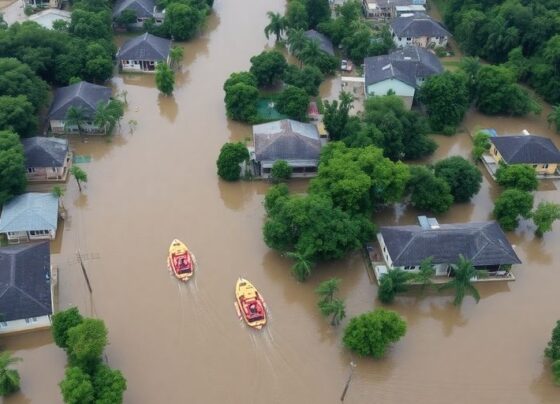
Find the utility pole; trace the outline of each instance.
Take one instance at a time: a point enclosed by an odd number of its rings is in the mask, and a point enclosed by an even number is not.
[[[357,366],[352,360],[349,365],[350,365],[350,371],[348,379],[345,386],[341,397],[340,400],[342,402],[344,401],[346,393],[347,393],[351,380],[353,373],[354,368]]]
[[[78,249],[77,254],[78,260],[80,264],[82,271],[83,274],[86,281],[86,283],[90,293],[91,296],[92,292],[92,289],[86,269],[83,263],[83,261],[80,253]]]

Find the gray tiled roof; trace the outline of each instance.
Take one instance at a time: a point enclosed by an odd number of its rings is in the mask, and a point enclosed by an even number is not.
[[[368,86],[391,78],[395,78],[408,84],[415,87],[417,78],[425,78],[443,72],[443,67],[437,57],[431,52],[423,48],[412,46],[406,46],[387,55],[369,57],[364,60],[365,68],[365,85]]]
[[[392,29],[398,37],[438,37],[451,36],[449,32],[439,22],[424,14],[416,14],[412,16],[402,17],[395,18],[390,24]]]
[[[142,18],[148,18],[153,17],[153,11],[156,4],[156,0],[118,0],[115,5],[113,9],[113,17],[119,16],[123,11],[128,9],[134,11],[135,11],[137,17]]]
[[[334,56],[334,50],[333,45],[331,41],[328,37],[321,33],[314,30],[309,30],[305,32],[305,36],[309,39],[318,42],[320,49],[329,54],[330,55]]]
[[[303,123],[288,119],[282,120],[253,126],[253,135],[255,150],[255,157],[257,161],[294,160],[318,160],[320,155],[321,145],[319,134],[315,125],[307,123]]]
[[[131,39],[124,43],[122,47],[118,51],[116,56],[118,60],[148,60],[155,61],[166,60],[169,55],[171,45],[171,41],[168,39],[162,38],[146,33],[142,35]]]
[[[56,231],[57,227],[58,213],[58,198],[51,193],[26,193],[13,198],[3,206],[2,212],[0,216],[0,233],[25,231],[50,230]]]
[[[48,241],[0,248],[0,321],[9,321],[43,316],[52,314],[52,306],[50,280],[50,254]]]
[[[36,137],[26,138],[22,139],[26,167],[59,167],[64,166],[68,150],[68,140],[60,138],[36,136]]]
[[[84,114],[87,118],[93,118],[99,102],[108,102],[111,96],[112,91],[110,88],[83,81],[75,84],[57,89],[54,95],[52,104],[48,114],[49,119],[64,120],[68,109],[73,106],[83,108]]]
[[[394,266],[409,266],[418,265],[424,258],[433,257],[433,264],[452,264],[457,262],[460,254],[477,266],[484,266],[514,264],[521,263],[503,231],[495,221],[490,222],[453,224],[443,224],[437,229],[425,229],[418,225],[381,227],[380,231],[382,235]]]
[[[506,163],[511,164],[535,164],[560,163],[560,153],[558,149],[549,138],[531,135],[516,135],[514,136],[500,136],[490,137],[490,140],[503,157]]]

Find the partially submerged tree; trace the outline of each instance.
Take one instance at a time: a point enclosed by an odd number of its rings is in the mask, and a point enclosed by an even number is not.
[[[13,197],[24,192],[27,182],[26,175],[25,160],[22,145],[17,134],[10,131],[0,131],[0,206]]]
[[[68,367],[65,372],[65,377],[59,384],[59,385],[63,398],[65,404],[94,404],[94,390],[89,375],[79,367]]]
[[[268,11],[267,15],[269,19],[269,24],[265,27],[264,32],[267,39],[269,39],[269,34],[274,34],[276,37],[276,42],[279,42],[286,27],[286,18],[279,13]]]
[[[110,134],[123,117],[124,113],[124,104],[121,100],[113,99],[106,103],[100,102],[97,106],[94,118],[94,122],[98,127],[102,129],[105,134]]]
[[[514,189],[508,189],[501,194],[496,200],[493,213],[501,227],[506,231],[512,231],[517,228],[519,221],[519,217],[528,218],[530,217],[532,206],[533,208],[533,195],[525,191]]]
[[[480,131],[474,135],[473,140],[473,146],[472,155],[475,160],[480,159],[486,151],[488,151],[491,147],[490,138],[490,134]]]
[[[175,76],[174,71],[169,68],[166,63],[159,63],[156,67],[156,74],[155,79],[158,90],[165,95],[168,96],[172,94],[174,89],[175,81]]]
[[[479,192],[482,181],[482,175],[477,167],[462,157],[458,156],[452,156],[436,163],[435,168],[435,176],[444,179],[450,187],[451,193],[455,202],[466,202]]]
[[[496,177],[496,182],[503,187],[507,189],[516,189],[524,191],[532,191],[536,190],[538,186],[538,182],[535,169],[531,165],[525,164],[502,165],[501,164],[498,168],[495,175]]]
[[[101,356],[107,343],[107,330],[102,320],[89,318],[84,318],[81,323],[67,330],[67,350],[71,364],[88,371],[89,374],[93,373],[100,361]]]
[[[353,97],[350,93],[342,91],[339,96],[339,100],[329,101],[324,101],[324,113],[323,122],[331,140],[340,140],[349,135],[347,131],[347,127],[349,119],[349,112],[352,107]]]
[[[64,126],[64,130],[68,132],[73,130],[74,127],[76,127],[80,135],[83,131],[83,125],[87,122],[87,117],[84,108],[77,106],[70,106],[66,112]]]
[[[86,183],[88,179],[87,174],[84,170],[79,167],[75,165],[73,165],[70,169],[70,173],[75,179],[78,185],[80,193],[81,191],[82,193],[82,188],[81,183]]]
[[[274,163],[271,169],[271,178],[273,183],[278,183],[284,181],[286,181],[291,178],[292,172],[292,168],[287,161],[283,160],[278,160],[274,162]]]
[[[465,296],[470,295],[474,298],[477,303],[480,299],[479,293],[472,283],[473,279],[482,278],[486,277],[488,275],[487,271],[475,269],[471,261],[465,259],[463,255],[460,255],[458,263],[453,265],[453,278],[446,283],[440,286],[440,290],[454,289],[455,293],[455,297],[453,303],[456,306],[460,306]]]
[[[171,48],[169,56],[170,56],[170,62],[171,66],[173,69],[177,69],[180,65],[183,58],[184,52],[184,48],[180,45],[176,45]]]
[[[20,358],[12,356],[9,352],[5,351],[0,354],[0,396],[6,396],[12,394],[20,389],[20,378],[19,373],[16,369],[11,369],[10,366],[22,360]]]
[[[410,200],[413,206],[420,210],[426,210],[435,213],[443,213],[450,209],[454,199],[451,193],[451,188],[447,182],[443,179],[435,176],[433,172],[428,168],[423,166],[414,166],[410,168],[411,176],[407,187],[411,195]]]
[[[249,153],[246,146],[240,142],[235,143],[227,143],[222,146],[217,162],[218,175],[223,179],[227,181],[235,181],[240,178],[241,168],[240,164],[249,158]]]
[[[251,65],[250,72],[256,77],[259,87],[266,86],[272,86],[282,79],[285,71],[287,67],[287,63],[284,56],[279,52],[274,50],[272,51],[264,51],[258,55],[254,56],[250,59]]]
[[[345,306],[343,299],[334,299],[331,301],[319,302],[318,306],[322,315],[326,317],[331,316],[330,324],[333,326],[339,325],[342,320],[346,317]]]
[[[411,280],[421,285],[420,289],[422,294],[427,287],[433,287],[434,285],[433,280],[432,280],[435,275],[435,271],[433,263],[432,264],[433,258],[431,257],[427,257],[421,261],[420,266],[418,272],[411,275]]]
[[[285,255],[295,261],[292,267],[292,274],[299,282],[303,282],[308,279],[311,274],[311,271],[315,263],[311,258],[309,252],[301,252],[296,250],[292,252],[286,252]]]
[[[225,98],[227,116],[234,120],[251,123],[257,119],[257,102],[259,95],[258,89],[253,86],[240,82],[227,87]]]
[[[279,112],[286,115],[290,118],[303,122],[307,122],[307,112],[310,100],[310,98],[306,91],[297,87],[289,85],[277,96],[276,107]]]
[[[552,230],[552,226],[555,221],[560,219],[560,205],[552,202],[542,201],[531,215],[533,221],[537,227],[535,233],[538,237],[542,237],[544,233]]]
[[[325,281],[321,282],[315,290],[315,292],[319,297],[319,302],[331,302],[334,298],[334,293],[338,292],[341,279],[337,278],[332,278]]]
[[[411,280],[411,275],[403,270],[399,269],[392,269],[382,276],[380,281],[380,285],[378,289],[378,298],[382,303],[389,304],[393,302],[395,297],[397,293],[402,293],[407,291],[408,287],[407,283]]]
[[[52,325],[51,330],[55,344],[61,348],[65,349],[68,348],[68,330],[80,324],[83,320],[83,318],[76,307],[71,307],[69,309],[55,313],[52,317]]]
[[[551,368],[553,376],[554,382],[560,386],[560,321],[557,321],[555,328],[553,330],[551,338],[545,350],[545,355],[551,362]]]

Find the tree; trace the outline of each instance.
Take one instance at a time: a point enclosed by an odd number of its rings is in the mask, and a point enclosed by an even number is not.
[[[67,350],[71,364],[79,366],[90,373],[99,364],[102,353],[107,343],[107,330],[102,320],[89,318],[84,318],[81,323],[67,330]]]
[[[291,178],[292,172],[292,167],[284,160],[278,160],[274,162],[274,163],[271,169],[271,178],[274,183],[285,181]]]
[[[95,404],[121,404],[123,401],[123,395],[127,387],[126,379],[122,375],[120,371],[109,368],[107,365],[102,364],[97,367],[92,379],[92,382],[95,394]]]
[[[299,68],[293,65],[288,65],[284,75],[284,83],[298,87],[306,91],[311,96],[317,96],[319,93],[319,87],[324,79],[324,76],[320,69],[314,66],[304,66],[303,68]]]
[[[269,11],[267,15],[270,21],[268,25],[265,27],[264,32],[267,39],[269,39],[269,36],[272,32],[276,37],[276,43],[280,40],[283,33],[286,27],[286,20],[280,13],[276,13]]]
[[[170,62],[171,66],[175,69],[179,67],[183,59],[184,53],[184,49],[181,45],[176,45],[171,48],[170,53]]]
[[[21,136],[25,136],[33,134],[37,128],[37,120],[33,106],[23,94],[15,97],[9,96],[0,96],[0,128],[14,131]]]
[[[286,252],[285,255],[295,261],[292,267],[292,274],[299,282],[303,282],[308,279],[311,274],[311,271],[315,263],[311,258],[309,251],[301,252],[297,250],[292,252]]]
[[[544,352],[545,356],[553,362],[560,360],[560,319],[556,324],[552,332],[551,338],[546,347]]]
[[[298,0],[292,0],[288,2],[285,16],[286,20],[286,26],[292,29],[301,30],[307,30],[308,26],[308,16],[304,1]]]
[[[263,51],[260,55],[254,56],[250,59],[251,65],[250,71],[256,78],[259,87],[266,86],[271,86],[283,78],[284,73],[287,67],[287,63],[283,55],[279,51]]]
[[[538,186],[538,182],[535,169],[531,165],[523,164],[505,165],[501,164],[496,171],[496,180],[498,184],[507,189],[511,189],[512,188],[524,191],[532,191],[536,190]]]
[[[351,319],[344,331],[343,342],[345,346],[363,356],[371,356],[377,359],[382,358],[391,344],[396,342],[406,334],[407,327],[406,323],[398,313],[392,311],[381,309],[375,309],[377,310],[365,313]]]
[[[342,91],[339,96],[339,101],[335,100],[331,102],[327,101],[324,101],[324,113],[323,122],[331,140],[339,140],[348,135],[347,131],[347,127],[349,119],[349,112],[352,107],[353,97],[350,93]]]
[[[200,29],[205,19],[207,7],[199,7],[189,2],[185,3],[179,2],[171,2],[165,9],[165,19],[161,29],[166,36],[178,41],[184,41],[193,38]]]
[[[477,289],[472,284],[473,279],[483,278],[487,276],[487,271],[479,270],[475,269],[471,262],[460,255],[458,263],[453,265],[453,279],[450,281],[440,286],[440,290],[455,289],[455,297],[453,303],[456,306],[460,306],[465,296],[470,295],[474,298],[477,303],[481,299]]]
[[[451,194],[455,202],[467,202],[475,195],[479,192],[482,181],[482,176],[477,167],[462,157],[458,156],[452,156],[436,163],[435,168],[435,176],[444,179],[450,187]]]
[[[395,297],[397,293],[401,293],[406,292],[408,288],[407,284],[411,278],[410,274],[402,270],[398,269],[394,269],[389,271],[381,277],[380,284],[378,291],[378,298],[382,303],[389,304],[393,302]]]
[[[423,293],[426,287],[433,287],[434,285],[432,279],[435,275],[435,271],[433,263],[432,264],[433,258],[431,257],[427,257],[421,261],[418,273],[412,273],[411,280],[415,282],[421,284],[421,293]]]
[[[21,361],[21,358],[13,357],[9,352],[5,351],[5,352],[0,353],[0,396],[6,396],[12,394],[20,389],[20,380],[19,371],[9,368],[9,366],[18,362]]]
[[[470,104],[467,76],[461,72],[457,73],[445,72],[443,74],[430,76],[422,86],[420,90],[419,100],[426,106],[431,128],[435,131],[454,131],[456,127],[460,124]]]
[[[86,114],[84,108],[80,106],[70,106],[67,111],[65,116],[64,129],[67,132],[72,132],[76,128],[78,129],[78,133],[82,134],[83,130],[83,126],[87,120]]]
[[[156,67],[156,75],[155,77],[156,85],[159,91],[168,96],[172,94],[174,89],[175,81],[175,75],[173,71],[164,63],[158,63]]]
[[[257,80],[255,76],[251,73],[246,71],[232,73],[225,82],[223,88],[227,94],[228,90],[236,84],[241,83],[257,88]]]
[[[289,118],[304,122],[307,121],[307,112],[310,100],[309,96],[303,89],[293,86],[287,86],[278,96],[276,102],[276,107],[279,112],[288,116]]]
[[[241,169],[240,164],[249,158],[249,153],[246,146],[240,142],[235,143],[225,143],[222,147],[217,161],[218,175],[223,179],[227,181],[237,181],[240,177]]]
[[[245,122],[254,122],[257,118],[257,101],[259,94],[259,92],[257,88],[241,82],[230,86],[227,89],[225,97],[226,109],[228,117],[234,120]]]
[[[487,133],[480,131],[474,135],[473,140],[473,147],[472,154],[474,159],[477,160],[481,158],[485,152],[491,148],[491,144],[489,139],[490,135]]]
[[[318,303],[318,306],[322,315],[326,317],[331,316],[331,320],[330,324],[333,326],[339,325],[342,320],[346,317],[345,306],[344,301],[340,299],[334,299],[330,301],[322,301]]]
[[[413,206],[420,210],[427,210],[437,214],[446,212],[451,206],[454,200],[451,192],[451,188],[447,182],[443,179],[435,176],[431,170],[422,166],[415,166],[411,168],[411,175],[408,187],[411,197],[410,199]]]
[[[293,28],[288,31],[288,39],[287,41],[290,52],[295,56],[299,58],[301,53],[306,46],[309,41],[305,33],[304,29],[298,28]],[[294,3],[298,3],[298,0],[293,0],[289,3],[288,7]]]
[[[501,227],[506,231],[513,231],[518,225],[518,217],[529,218],[533,204],[533,195],[525,191],[514,189],[508,189],[499,196],[496,201],[493,213]]]
[[[103,129],[103,132],[106,134],[111,133],[114,128],[119,122],[122,118],[124,114],[124,104],[119,100],[114,99],[106,103],[100,102],[97,106],[96,111],[94,117],[94,124]]]
[[[126,30],[130,30],[132,25],[133,24],[137,22],[137,14],[135,10],[129,9],[125,9],[114,19],[116,24],[121,27],[128,29]]]
[[[558,361],[553,362],[551,367],[553,374],[553,378],[554,382],[558,385],[560,385],[560,360],[556,360]]]
[[[52,315],[52,325],[51,330],[55,344],[61,348],[65,349],[68,348],[68,330],[82,323],[83,318],[76,307],[72,307],[66,310],[58,312]]]
[[[7,96],[16,97],[20,95],[26,96],[28,101],[32,104],[35,112],[39,111],[40,108],[46,105],[48,94],[48,85],[42,80],[31,70],[29,66],[14,58],[0,58],[0,96]]]
[[[62,199],[65,193],[65,189],[60,186],[56,185],[55,187],[54,185],[51,192],[58,200],[61,208],[64,209],[64,205],[63,204]]]
[[[70,174],[74,176],[78,185],[80,193],[82,190],[81,183],[83,183],[87,182],[88,178],[87,179],[87,174],[84,170],[79,167],[75,165],[73,165],[70,169]]]
[[[334,298],[334,294],[339,291],[339,286],[342,280],[338,278],[331,278],[327,280],[322,282],[321,282],[315,290],[315,293],[319,296],[319,300],[318,305],[322,302],[332,302]]]
[[[306,0],[305,3],[308,19],[309,28],[316,28],[319,23],[326,21],[330,18],[331,12],[328,0]]]
[[[10,131],[0,131],[0,174],[0,205],[2,205],[10,199],[24,191],[27,183],[26,174],[25,162],[22,143],[21,145],[18,135]]]
[[[553,106],[551,111],[547,116],[547,121],[550,127],[553,123],[555,125],[556,131],[560,133],[560,105],[555,105],[557,106]]]
[[[543,237],[544,233],[552,230],[552,225],[555,221],[560,219],[560,205],[552,202],[541,201],[531,216],[537,228],[534,233],[539,237]]]
[[[59,384],[62,396],[65,404],[90,404],[94,403],[94,390],[89,375],[80,368],[78,367],[68,367],[65,372],[65,377]]]
[[[85,52],[86,56],[86,61],[83,72],[85,78],[94,82],[104,82],[112,76],[113,71],[112,52],[109,52],[103,44],[96,42],[88,44]]]

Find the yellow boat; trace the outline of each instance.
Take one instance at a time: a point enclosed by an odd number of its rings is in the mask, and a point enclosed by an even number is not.
[[[267,323],[267,316],[265,303],[262,297],[255,287],[250,282],[242,278],[238,278],[236,285],[236,307],[239,316],[243,318],[248,325],[255,328],[260,329]]]
[[[169,248],[168,265],[170,271],[172,271],[176,278],[182,281],[187,281],[194,273],[196,264],[194,256],[188,249],[186,245],[178,239],[174,239]]]

